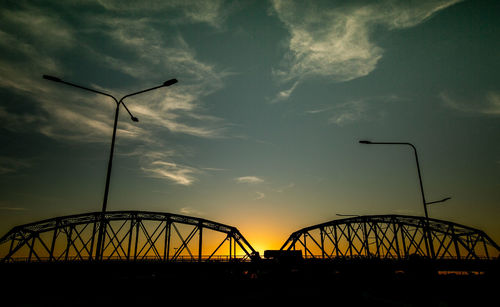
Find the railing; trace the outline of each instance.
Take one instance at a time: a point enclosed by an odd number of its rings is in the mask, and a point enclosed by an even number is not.
[[[187,255],[178,256],[175,260],[165,260],[159,259],[155,256],[145,256],[140,258],[142,259],[134,260],[132,259],[128,260],[122,257],[115,256],[109,257],[105,257],[105,261],[128,262],[147,262],[170,263],[179,263],[200,262],[197,257],[192,257]],[[208,255],[202,255],[201,262],[208,262],[212,263],[223,262],[249,262],[252,260],[246,255],[238,255],[234,256],[224,255],[216,255],[212,256]],[[7,263],[25,263],[34,262],[28,257],[15,257],[8,259]],[[78,256],[69,256],[67,260],[58,262],[92,262],[92,260],[81,260]],[[53,262],[54,260],[49,257],[40,257],[37,262]],[[0,263],[1,263],[3,259],[0,259]]]

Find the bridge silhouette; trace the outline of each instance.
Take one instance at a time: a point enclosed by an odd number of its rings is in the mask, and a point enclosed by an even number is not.
[[[283,250],[302,249],[306,257],[328,259],[343,257],[373,257],[383,259],[405,259],[411,256],[416,255],[428,258],[465,260],[470,259],[491,259],[497,257],[500,250],[499,246],[483,231],[455,223],[436,219],[427,220],[423,217],[399,215],[375,215],[373,216],[360,216],[336,220],[304,228],[293,233],[281,248]],[[432,251],[425,238],[425,231],[428,226],[433,247]]]
[[[108,211],[57,217],[14,227],[0,239],[0,287],[4,292],[4,300],[14,306],[90,306],[129,305],[140,306],[165,304],[169,299],[177,298],[182,302],[197,304],[219,304],[223,302],[257,304],[305,304],[318,303],[359,305],[363,304],[416,305],[456,305],[486,303],[496,299],[500,262],[498,245],[483,231],[451,222],[434,219],[427,220],[423,217],[396,215],[359,216],[334,220],[300,229],[292,233],[279,250],[272,251],[275,258],[263,259],[236,227],[200,218],[169,213],[136,211]],[[104,233],[102,254],[98,255],[96,249],[100,228]],[[430,233],[434,254],[426,244],[425,233]]]
[[[238,257],[237,252],[242,260],[251,259],[257,257],[257,253],[250,244],[241,234],[237,228],[208,220],[189,216],[168,213],[136,211],[110,211],[105,213],[97,212],[58,217],[15,227],[0,239],[0,247],[8,251],[2,258],[2,262],[15,261],[50,261],[127,260],[193,261],[231,260]],[[103,251],[101,255],[96,255],[97,238],[102,222],[104,231]],[[222,249],[225,244],[227,252],[222,255],[215,255]],[[218,239],[219,243],[214,246],[213,242]]]
[[[103,213],[97,212],[58,217],[14,227],[0,239],[1,262],[41,262],[111,260],[133,261],[150,260],[169,262],[255,261],[261,258],[258,253],[236,227],[200,218],[169,213],[137,211],[116,211]],[[339,219],[301,229],[291,234],[281,248],[281,251],[300,250],[304,258],[329,260],[338,259],[367,258],[403,260],[413,256],[436,259],[474,260],[498,258],[500,247],[483,231],[448,221],[429,219],[428,229],[433,247],[433,254],[425,238],[426,219],[422,217],[399,215],[374,215]],[[101,258],[96,255],[97,237],[102,222],[105,233]]]

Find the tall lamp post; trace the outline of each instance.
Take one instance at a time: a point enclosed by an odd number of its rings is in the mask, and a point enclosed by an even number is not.
[[[445,198],[441,200],[429,202],[426,201],[422,181],[421,174],[417,152],[416,148],[413,144],[406,142],[375,142],[364,140],[359,141],[360,144],[379,145],[406,145],[411,147],[414,151],[417,168],[419,181],[423,207],[424,208],[425,218],[426,223],[425,227],[424,235],[426,238],[425,242],[427,247],[428,252],[430,251],[431,258],[434,259],[435,257],[434,247],[433,246],[429,228],[429,218],[428,214],[427,205],[446,201],[450,199],[450,197]]]
[[[104,239],[104,229],[105,225],[104,216],[107,206],[109,188],[113,157],[117,126],[120,104],[124,107],[130,116],[132,121],[137,122],[139,121],[137,117],[134,117],[123,101],[125,98],[160,88],[169,86],[178,82],[178,79],[171,79],[158,86],[135,92],[124,96],[119,100],[107,93],[101,91],[86,87],[62,80],[60,78],[48,75],[43,75],[44,79],[55,82],[64,84],[84,90],[103,95],[111,98],[115,101],[116,105],[110,153],[108,164],[103,202],[100,223],[97,246],[96,247],[96,260],[101,260],[103,251]]]

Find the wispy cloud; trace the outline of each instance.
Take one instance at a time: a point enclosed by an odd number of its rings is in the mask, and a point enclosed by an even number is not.
[[[361,119],[365,112],[367,108],[366,103],[361,100],[355,100],[337,106],[334,108],[333,115],[329,118],[329,122],[339,126],[343,126],[351,122],[357,121],[357,120]]]
[[[274,190],[275,192],[282,193],[287,190],[291,189],[295,187],[295,183],[291,183],[285,186],[280,187]]]
[[[486,99],[488,106],[483,111],[483,113],[488,114],[496,115],[500,115],[500,93],[494,92],[490,92],[486,95]]]
[[[244,177],[239,177],[235,178],[235,180],[237,183],[254,184],[263,183],[264,181],[263,179],[255,176],[242,176]]]
[[[14,33],[0,30],[0,45],[13,54],[18,54],[16,59],[0,58],[0,71],[3,76],[9,76],[0,80],[0,87],[17,90],[30,95],[33,100],[40,102],[39,107],[44,110],[43,115],[40,131],[50,137],[76,140],[95,141],[99,139],[96,135],[109,135],[111,116],[96,116],[95,101],[103,102],[106,98],[72,89],[71,95],[63,95],[70,90],[54,84],[48,85],[47,81],[41,79],[41,73],[52,74],[65,77],[63,64],[56,60],[59,51],[69,53],[84,50],[94,61],[135,79],[137,88],[147,88],[155,85],[149,80],[159,80],[158,84],[168,78],[176,77],[181,81],[174,86],[128,99],[130,110],[146,118],[146,123],[162,127],[176,133],[186,134],[207,138],[219,137],[224,133],[223,120],[217,117],[205,114],[201,99],[224,87],[223,79],[232,73],[222,71],[213,65],[199,61],[194,51],[179,34],[165,34],[160,23],[147,18],[118,17],[87,14],[76,29],[50,10],[28,7],[16,10],[2,10],[3,23],[8,25],[3,29],[17,29]],[[109,38],[107,43],[122,51],[118,53],[111,53],[101,45],[86,39],[86,33],[93,33]],[[115,93],[119,97],[132,91],[122,88],[99,88],[106,92]],[[205,9],[194,2],[185,5],[180,2],[174,6],[183,7],[187,10]],[[144,139],[144,130],[136,127],[127,137]],[[53,43],[47,43],[47,32],[52,34],[48,37],[57,38]],[[217,5],[215,1],[202,5],[209,8]],[[100,108],[105,111],[106,104],[101,103]],[[40,71],[34,76],[32,71]]]
[[[356,122],[360,120],[371,119],[375,117],[380,117],[385,113],[381,107],[384,103],[392,103],[400,101],[405,99],[395,95],[385,95],[381,96],[367,97],[350,100],[332,105],[327,107],[313,109],[305,111],[306,115],[315,116],[324,115],[328,116],[328,123],[336,125],[340,127]]]
[[[275,103],[289,99],[290,96],[295,89],[299,83],[299,81],[296,81],[292,86],[291,88],[282,91],[277,94],[276,97],[271,100],[271,103]]]
[[[122,87],[101,87],[92,83],[82,84],[120,97],[133,91],[154,86],[170,78],[178,78],[179,84],[127,99],[126,103],[133,114],[140,119],[139,123],[133,123],[127,119],[120,119],[117,134],[123,143],[139,142],[142,146],[140,159],[141,169],[149,175],[183,185],[192,185],[199,169],[178,163],[174,159],[184,161],[180,151],[154,159],[147,151],[153,154],[168,147],[164,136],[166,132],[203,138],[222,138],[226,132],[225,121],[221,118],[208,114],[203,100],[209,95],[223,88],[226,77],[232,74],[212,64],[199,60],[196,53],[178,32],[165,32],[163,28],[174,23],[206,23],[218,28],[224,20],[226,9],[223,1],[161,1],[145,4],[138,2],[124,4],[119,1],[97,1],[105,10],[70,16],[75,19],[70,21],[55,8],[21,4],[16,8],[7,8],[1,11],[0,47],[8,56],[0,57],[0,76],[0,86],[23,97],[26,104],[31,104],[32,108],[12,108],[7,104],[0,108],[0,117],[3,127],[15,132],[36,131],[53,139],[69,142],[109,142],[112,129],[114,109],[113,101],[108,98],[62,86],[42,79],[40,74],[50,74],[74,81],[64,63],[59,60],[62,56],[80,57],[79,62],[108,68],[117,77],[132,81],[133,88],[126,84]],[[97,36],[105,40],[106,44],[90,39]],[[56,5],[63,7],[68,4],[61,3]],[[110,52],[110,48],[121,52]],[[78,7],[82,3],[73,3]]]
[[[308,110],[305,112],[308,114],[315,114],[322,113],[329,110],[333,108],[332,106],[328,107],[318,109]]]
[[[227,169],[219,168],[215,168],[205,167],[207,168],[203,168],[203,170],[212,171],[227,171]]]
[[[40,125],[40,118],[32,114],[17,114],[9,111],[4,107],[0,106],[0,114],[1,124],[2,128],[15,132],[20,131],[24,131],[29,130],[35,128],[32,126]]]
[[[16,24],[16,29],[17,33],[22,34],[26,33],[29,40],[46,49],[57,49],[70,47],[75,45],[74,33],[71,27],[54,13],[29,5],[21,5],[20,8],[10,10],[6,9],[1,12],[2,19],[9,24]],[[23,44],[22,50],[31,53],[32,46],[28,44]],[[12,40],[4,42],[5,44]]]
[[[199,216],[204,215],[204,212],[201,211],[194,208],[187,206],[189,207],[184,207],[179,210],[180,213],[186,215],[192,215]]]
[[[174,24],[179,23],[205,23],[214,27],[220,27],[227,16],[227,5],[224,0],[207,0],[203,1],[193,0],[181,0],[159,1],[134,1],[125,3],[119,0],[96,0],[99,4],[108,10],[118,12],[133,12],[136,14],[156,12],[169,12],[169,22]]]
[[[439,97],[445,106],[452,109],[462,112],[474,114],[493,115],[500,115],[500,93],[494,91],[490,91],[476,97],[467,97],[455,95],[446,91],[444,91],[439,94]]]
[[[24,159],[12,158],[10,157],[0,156],[0,175],[10,174],[15,173],[23,169],[31,167],[31,163]]]
[[[162,161],[153,161],[149,167],[140,168],[145,172],[154,178],[165,179],[177,184],[188,186],[194,183],[194,181],[197,179],[191,175],[197,171],[195,169],[186,166],[178,165],[174,163]]]
[[[174,184],[189,186],[193,184],[198,180],[197,175],[201,174],[204,172],[198,168],[174,162],[175,161],[189,155],[187,153],[172,149],[161,149],[148,145],[137,147],[134,151],[121,154],[126,156],[135,157],[139,160],[140,170],[147,176],[153,178],[161,179]]]
[[[266,197],[265,193],[263,193],[258,191],[254,192],[258,195],[257,196],[255,199],[256,200],[260,200]]]
[[[282,68],[274,70],[275,77],[283,81],[296,80],[313,76],[324,76],[336,81],[346,81],[365,76],[374,70],[378,62],[383,57],[383,49],[375,44],[371,39],[372,29],[376,26],[385,26],[388,30],[405,28],[414,26],[426,20],[437,12],[458,2],[458,0],[426,1],[411,2],[390,0],[371,2],[367,4],[354,4],[348,0],[344,5],[334,2],[289,1],[277,0],[272,0],[274,11],[290,32],[290,38],[288,42],[289,53],[286,58]]]

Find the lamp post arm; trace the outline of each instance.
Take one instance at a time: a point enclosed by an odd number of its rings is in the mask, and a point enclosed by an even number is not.
[[[122,97],[117,103],[123,105],[133,121],[138,122],[138,119],[132,115],[132,114],[123,101],[124,101],[124,99],[135,95],[154,90],[162,87],[166,87],[174,84],[178,82],[178,80],[176,79],[171,79],[167,81],[166,81],[161,85],[150,88],[136,92],[128,94]]]
[[[103,92],[90,88],[89,88],[79,85],[62,80],[58,81],[58,82],[71,86],[85,90],[99,94],[107,96],[113,99],[117,104],[119,103],[117,99],[113,96],[110,94]]]
[[[161,86],[158,86],[143,90],[129,94],[126,95],[121,98],[119,102],[123,102],[123,101],[125,98],[139,94],[150,91],[163,87],[165,86],[163,85],[159,85]]]
[[[137,122],[139,121],[137,117],[133,116],[133,115],[123,101],[122,100],[121,105],[123,105],[123,106],[131,117],[132,121]]]
[[[451,199],[451,197],[447,197],[445,198],[440,200],[428,202],[425,204],[428,205],[437,203],[441,203],[446,201],[450,199]]]

